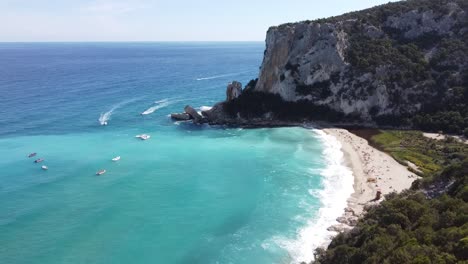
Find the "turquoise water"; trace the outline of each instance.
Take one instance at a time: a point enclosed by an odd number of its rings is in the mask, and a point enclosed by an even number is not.
[[[0,44],[0,74],[1,104],[0,123],[0,258],[2,263],[288,263],[310,257],[313,245],[323,242],[323,209],[341,210],[342,203],[327,205],[327,192],[336,187],[328,180],[337,175],[326,152],[330,140],[320,133],[301,128],[243,129],[203,126],[174,122],[167,117],[169,113],[181,110],[186,103],[198,107],[222,100],[227,82],[234,79],[246,82],[257,73],[263,51],[263,43],[86,43],[40,44]],[[143,132],[152,136],[148,141],[137,140],[134,136]],[[100,177],[94,175],[101,168],[108,172]],[[139,114],[148,109],[156,111],[144,116]],[[44,163],[34,164],[36,158],[45,158]],[[108,121],[108,126],[100,126],[99,119]],[[38,152],[37,157],[27,158],[30,152]],[[122,156],[119,162],[110,161],[114,156]],[[48,165],[49,171],[40,170],[40,165]],[[313,234],[304,237],[305,231]]]

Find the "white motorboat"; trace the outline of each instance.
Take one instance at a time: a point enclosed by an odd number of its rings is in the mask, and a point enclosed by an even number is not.
[[[145,134],[140,137],[142,140],[146,140],[150,138],[150,135],[147,135]]]
[[[44,165],[40,167],[42,168],[40,169],[44,170],[48,170],[48,167]]]
[[[136,138],[140,138],[142,140],[146,140],[150,138],[150,135],[144,134],[140,134],[142,135],[137,135]]]
[[[106,170],[101,170],[97,172],[96,171],[96,175],[99,175],[97,176],[102,175],[106,173]]]
[[[112,158],[112,161],[116,162],[114,161],[118,161],[122,158],[119,156]]]

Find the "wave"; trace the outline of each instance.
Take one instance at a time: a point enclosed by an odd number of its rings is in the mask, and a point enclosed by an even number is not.
[[[136,101],[141,99],[143,97],[137,97],[139,98],[135,98],[128,100],[126,100],[116,104],[108,111],[104,113],[101,113],[99,118],[98,121],[99,121],[101,125],[107,125],[114,111],[128,104]]]
[[[225,77],[234,76],[244,73],[251,72],[249,71],[245,71],[241,72],[233,73],[218,75],[213,76],[198,78],[196,79],[197,81],[208,80],[221,78]]]
[[[212,109],[212,107],[208,106],[203,106],[199,107],[199,110],[202,111],[208,111]]]
[[[341,149],[341,143],[334,137],[318,129],[312,129],[324,146],[323,154],[325,158],[326,166],[321,172],[323,189],[319,190],[309,191],[310,195],[320,198],[321,205],[316,217],[308,221],[305,227],[299,230],[297,238],[293,241],[279,238],[274,239],[277,244],[288,251],[292,258],[292,263],[299,263],[304,262],[308,263],[314,259],[313,253],[316,248],[326,246],[330,243],[333,236],[338,233],[330,231],[326,228],[339,223],[335,220],[342,215],[347,205],[347,201],[354,191],[353,187],[354,179],[351,169],[344,165],[344,155]]]
[[[155,103],[158,104],[149,108],[140,114],[143,115],[147,115],[151,114],[157,110],[161,109],[173,103],[174,103],[174,101],[170,101],[168,98],[160,100],[159,101],[155,101]]]
[[[167,98],[164,99],[155,101],[154,103],[157,104],[161,103],[165,103],[169,101],[169,99]]]

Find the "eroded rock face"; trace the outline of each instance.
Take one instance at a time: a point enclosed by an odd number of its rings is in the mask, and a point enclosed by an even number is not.
[[[468,30],[468,19],[467,10],[463,10],[456,2],[449,2],[448,6],[429,10],[406,10],[401,13],[395,12],[387,17],[382,17],[380,21],[367,20],[360,17],[355,18],[351,15],[347,17],[312,22],[308,21],[271,27],[267,32],[265,53],[255,91],[278,94],[286,101],[308,100],[317,105],[325,105],[338,112],[370,121],[380,116],[410,114],[419,111],[422,106],[421,102],[436,99],[440,94],[433,84],[443,75],[442,70],[434,75],[434,69],[425,69],[425,74],[433,78],[407,76],[414,69],[432,67],[432,56],[438,53],[443,38],[463,39]],[[370,64],[375,63],[375,67],[367,67],[357,64],[362,63],[352,58],[352,54],[362,39],[367,40],[365,44],[374,47],[384,47],[391,51],[411,59],[407,66],[401,65],[399,61],[387,62],[378,58],[373,62],[371,56],[364,55]],[[404,44],[424,38],[435,38],[425,41],[424,45],[416,46],[417,52],[403,50],[414,48]],[[459,64],[461,72],[468,69],[465,57],[461,56]],[[453,75],[454,83],[460,83],[461,77]],[[374,50],[365,50],[360,54],[374,54]],[[453,61],[443,62],[438,61],[439,65],[453,64]],[[420,54],[422,58],[412,59],[409,57]],[[388,61],[393,59],[389,56]]]
[[[259,79],[255,88],[258,91],[270,92],[280,94],[282,98],[288,101],[294,101],[299,99],[297,95],[295,87],[299,85],[310,85],[330,79],[332,73],[341,71],[346,65],[344,58],[344,51],[347,45],[346,34],[338,25],[327,23],[323,24],[317,23],[299,23],[291,25],[285,25],[278,27],[273,27],[268,30],[266,40],[266,50],[260,73]]]
[[[414,10],[406,13],[400,16],[390,16],[385,23],[385,26],[404,31],[404,36],[407,38],[413,39],[428,33],[444,34],[449,33],[460,17],[459,16],[463,16],[465,11],[460,8],[456,3],[448,3],[447,5],[448,13],[441,17],[432,10],[421,12]]]
[[[193,120],[194,123],[202,123],[203,121],[203,117],[192,107],[188,105],[184,108],[185,113],[189,115]]]
[[[226,91],[226,101],[229,101],[234,99],[240,96],[242,92],[242,85],[240,82],[234,81],[233,82],[228,84]]]

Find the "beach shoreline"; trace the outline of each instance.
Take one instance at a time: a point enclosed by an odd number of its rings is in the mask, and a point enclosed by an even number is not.
[[[411,187],[412,182],[419,177],[408,170],[405,166],[400,164],[389,155],[370,146],[366,140],[352,133],[345,129],[337,128],[321,128],[325,133],[334,137],[340,142],[344,157],[343,161],[347,167],[351,169],[354,179],[353,187],[354,191],[347,201],[347,206],[344,210],[343,215],[337,219],[337,223],[331,225],[327,230],[336,234],[350,229],[354,226],[365,211],[365,206],[371,206],[380,203],[383,199],[384,195],[394,192],[400,192]],[[378,192],[382,193],[379,198]]]

